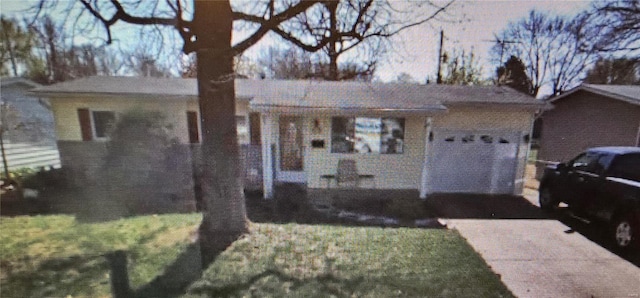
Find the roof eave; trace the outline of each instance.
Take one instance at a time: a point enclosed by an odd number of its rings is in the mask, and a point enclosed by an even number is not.
[[[636,105],[640,105],[640,101],[633,98],[618,94],[602,90],[586,85],[581,85],[569,91],[548,100],[549,103],[553,103],[559,100],[567,97],[579,91],[584,91],[599,95],[626,102],[632,104]]]
[[[60,92],[44,91],[32,90],[26,93],[34,96],[45,97],[51,99],[80,98],[126,98],[149,99],[161,99],[184,100],[198,100],[198,95],[163,94],[133,93],[98,92]],[[249,101],[254,97],[246,96],[237,96],[236,100]]]
[[[405,109],[401,108],[375,108],[353,107],[340,108],[338,107],[311,107],[293,106],[281,105],[259,104],[251,104],[250,109],[255,112],[272,113],[305,114],[321,114],[344,115],[362,114],[377,115],[427,115],[447,113],[448,109],[443,106],[438,106],[426,108],[419,108],[413,109],[409,108]]]
[[[32,90],[27,93],[31,95],[41,97],[45,97],[51,99],[80,98],[129,98],[152,99],[169,99],[184,100],[197,99],[197,95],[188,95],[166,94],[155,94],[133,93],[90,92],[67,92],[45,91]]]
[[[539,109],[547,109],[551,106],[544,102],[533,102],[529,103],[521,102],[513,102],[509,103],[499,102],[501,103],[493,102],[466,102],[460,101],[462,102],[449,102],[443,103],[447,106],[481,107],[485,107],[489,106],[493,108],[497,107],[514,108],[520,108],[536,110]]]
[[[33,88],[41,87],[42,85],[38,83],[31,81],[31,80],[19,77],[10,77],[6,78],[2,78],[1,83],[0,81],[0,86],[7,86],[15,84],[24,84],[29,86]]]

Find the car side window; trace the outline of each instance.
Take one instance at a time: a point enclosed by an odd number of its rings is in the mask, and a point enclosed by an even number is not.
[[[575,169],[579,169],[586,166],[589,160],[586,154],[587,153],[582,153],[571,161],[569,163],[571,167]]]
[[[629,155],[621,156],[615,160],[609,172],[609,176],[637,181],[640,181],[640,155],[632,154],[634,155]]]
[[[572,168],[575,170],[587,172],[595,174],[601,174],[604,170],[604,166],[601,161],[605,156],[596,153],[588,152],[582,154],[577,157],[570,163]]]

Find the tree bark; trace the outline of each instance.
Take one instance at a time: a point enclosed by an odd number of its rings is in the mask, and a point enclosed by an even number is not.
[[[202,133],[201,157],[198,173],[202,195],[203,220],[199,229],[203,269],[212,263],[217,255],[240,236],[248,231],[248,222],[246,217],[245,200],[239,173],[240,162],[235,119],[235,92],[234,88],[233,55],[231,48],[232,13],[229,1],[196,0],[194,7],[193,29],[196,36],[198,85]]]
[[[4,33],[4,38],[3,42],[7,42],[7,50],[9,50],[9,58],[11,61],[11,68],[13,71],[13,76],[16,77],[18,76],[18,63],[16,63],[16,59],[12,42],[10,37],[9,36],[9,32],[7,32],[10,28],[8,24],[6,24],[6,29],[5,27],[3,31]],[[2,22],[4,26],[4,18]]]
[[[330,60],[329,63],[329,80],[335,81],[339,81],[338,63],[337,61],[339,54],[336,49],[336,44],[337,40],[333,39],[328,42],[328,55]],[[330,17],[330,29],[331,31],[330,36],[335,37],[337,34],[337,15],[338,1],[330,1],[325,5],[329,11]]]

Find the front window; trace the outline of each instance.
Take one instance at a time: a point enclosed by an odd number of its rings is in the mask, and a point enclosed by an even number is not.
[[[111,111],[93,111],[92,114],[94,134],[95,138],[107,138],[109,133],[113,127],[115,120],[115,113]]]
[[[391,154],[398,154],[403,153],[404,147],[404,118],[382,118],[360,117],[332,117],[332,136],[331,153],[368,153]]]

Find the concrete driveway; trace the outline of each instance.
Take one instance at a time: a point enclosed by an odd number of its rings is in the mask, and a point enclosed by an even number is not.
[[[640,268],[591,241],[556,219],[549,218],[535,208],[537,192],[528,189],[525,196],[532,204],[517,203],[531,207],[523,211],[509,206],[502,206],[492,210],[485,210],[485,216],[459,216],[455,214],[446,220],[447,226],[458,230],[501,278],[510,290],[518,297],[640,297]],[[499,216],[501,212],[508,213],[509,208],[516,214],[512,216]]]

